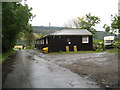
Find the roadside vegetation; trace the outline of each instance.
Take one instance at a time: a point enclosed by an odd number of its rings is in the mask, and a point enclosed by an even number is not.
[[[15,51],[13,50],[14,46],[15,46],[17,41],[19,41],[19,38],[20,40],[23,35],[25,37],[25,41],[26,39],[29,43],[29,45],[32,39],[33,41],[33,32],[32,25],[28,23],[28,22],[34,18],[33,14],[31,12],[32,8],[28,7],[28,5],[26,4],[22,5],[24,4],[21,4],[21,2],[5,2],[3,3],[2,4],[2,16],[3,14],[2,21],[2,30],[3,28],[2,32],[3,30],[2,35],[2,54],[0,56],[0,61],[4,61],[5,60],[11,55],[17,51]],[[18,43],[18,45],[23,45],[23,41],[22,43]],[[32,37],[30,38],[28,40],[28,37]]]
[[[81,51],[73,52],[75,51],[72,51],[68,52],[59,52],[47,53],[50,54],[58,54],[62,53],[65,54],[70,53],[68,54],[72,53],[70,54],[77,53],[93,53],[102,52],[100,51]]]
[[[0,59],[0,63],[2,60],[2,84],[4,84],[6,78],[9,73],[13,71],[13,66],[12,66],[14,63],[16,59],[15,57],[16,55],[16,51],[14,50],[10,50],[6,52],[5,52],[1,55],[0,56],[2,56],[1,61]]]
[[[30,32],[31,34],[32,30],[31,28],[32,28],[31,24],[27,23],[34,17],[33,14],[31,12],[32,8],[29,8],[27,4],[23,5],[19,2],[20,3],[16,2],[8,2],[10,3],[5,2],[3,3],[2,4],[2,16],[3,14],[2,21],[2,30],[3,28],[2,32],[3,30],[2,35],[2,51],[3,53],[8,51],[12,49],[13,49],[13,48],[15,45],[18,39],[20,39],[23,34],[23,33]]]
[[[99,44],[97,43],[101,42],[103,43],[103,39],[98,39],[100,40],[93,40],[93,44]]]
[[[120,40],[118,39],[115,40],[114,48],[113,48],[109,50],[108,49],[108,53],[117,53],[115,54],[120,55]]]
[[[0,54],[0,62],[4,62],[8,57],[16,52],[15,50],[10,50],[4,53]]]
[[[26,46],[25,50],[26,49],[34,49],[34,45],[30,46]]]
[[[109,50],[108,49],[108,53],[113,53],[120,54],[118,51],[118,48],[114,48]]]

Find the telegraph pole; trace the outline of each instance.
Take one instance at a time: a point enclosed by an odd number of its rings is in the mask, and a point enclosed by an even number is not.
[[[50,29],[50,21],[49,23],[49,31]]]

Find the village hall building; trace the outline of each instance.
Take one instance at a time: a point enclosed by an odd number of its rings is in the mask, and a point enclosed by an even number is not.
[[[76,47],[77,51],[89,50],[93,50],[93,36],[88,30],[82,29],[64,29],[59,31],[58,31],[49,35],[47,35],[41,38],[36,40],[36,42],[35,47],[42,50],[43,48],[48,47],[48,51],[51,52],[53,52],[66,51],[66,47],[69,47],[69,51],[74,51],[74,47]]]

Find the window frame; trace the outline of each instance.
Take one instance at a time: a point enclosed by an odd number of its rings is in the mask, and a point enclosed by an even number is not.
[[[46,38],[46,44],[48,44],[48,38]]]
[[[44,38],[42,41],[42,44],[44,44]]]
[[[89,43],[89,36],[82,36],[82,43]]]

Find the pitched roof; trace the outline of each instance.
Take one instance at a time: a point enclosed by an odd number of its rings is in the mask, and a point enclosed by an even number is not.
[[[83,29],[64,29],[62,30],[61,30],[51,34],[49,35],[91,35],[93,34],[88,31],[89,30]]]

